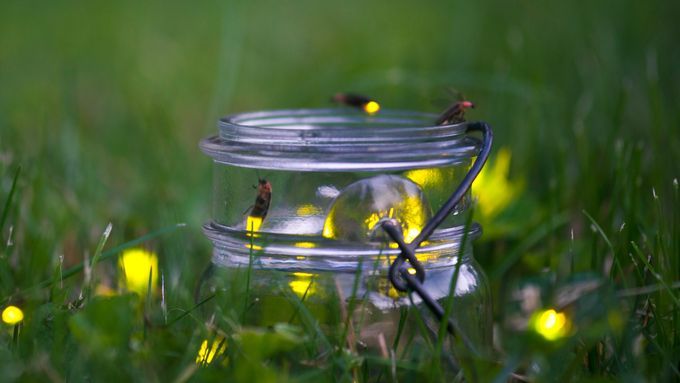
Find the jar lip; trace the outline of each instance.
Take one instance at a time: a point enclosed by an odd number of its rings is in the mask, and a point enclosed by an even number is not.
[[[288,269],[343,270],[354,270],[362,263],[367,267],[375,267],[374,263],[381,258],[385,260],[392,259],[400,253],[399,248],[387,247],[380,243],[357,243],[332,240],[318,236],[269,233],[255,233],[252,238],[248,232],[227,227],[210,221],[202,227],[204,232],[213,243],[214,247],[213,262],[220,264],[237,265],[248,265],[252,253],[257,264],[265,268]],[[419,247],[416,252],[417,256],[427,259],[424,263],[425,268],[445,267],[456,261],[464,235],[465,226],[456,226],[435,231],[430,238]],[[482,230],[480,224],[474,223],[469,227],[467,239],[469,243],[481,236]],[[471,253],[471,246],[466,246],[464,257]],[[380,266],[380,268],[389,267],[389,263]]]
[[[292,109],[241,113],[221,118],[218,123],[219,134],[203,140],[200,146],[203,151],[219,163],[252,168],[306,171],[346,171],[401,170],[444,166],[462,163],[477,155],[480,141],[465,135],[467,123],[444,125],[433,125],[436,115],[409,110],[384,110],[373,116],[347,108],[335,109]]]

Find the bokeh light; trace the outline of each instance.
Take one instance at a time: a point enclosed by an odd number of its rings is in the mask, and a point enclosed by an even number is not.
[[[548,309],[535,313],[533,319],[533,329],[547,340],[553,341],[562,338],[568,334],[571,327],[569,319],[564,312],[559,312],[553,309]]]
[[[215,357],[223,354],[226,350],[226,339],[223,337],[218,337],[213,340],[209,348],[209,341],[206,339],[202,342],[196,357],[196,364],[201,365],[207,365],[211,363]]]
[[[11,305],[3,310],[2,314],[2,318],[3,322],[9,325],[15,325],[23,321],[24,317],[23,311],[19,308],[15,306]]]
[[[363,108],[365,112],[371,115],[376,113],[380,110],[380,106],[378,102],[374,101],[370,101],[365,104]]]
[[[494,161],[484,167],[472,185],[472,192],[478,203],[478,209],[481,214],[482,221],[486,223],[501,212],[507,207],[516,199],[523,188],[523,180],[514,181],[510,181],[508,177],[509,173],[512,154],[508,148],[501,148],[498,152]]]
[[[151,274],[151,293],[154,293],[158,278],[158,258],[155,253],[141,248],[135,248],[126,250],[122,253],[119,259],[119,265],[121,269],[120,284],[126,287],[127,290],[136,293],[142,297],[146,297],[149,286],[150,272]]]

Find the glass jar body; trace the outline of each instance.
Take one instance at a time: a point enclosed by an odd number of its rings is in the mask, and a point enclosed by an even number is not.
[[[417,295],[399,292],[391,285],[382,261],[361,263],[355,271],[318,270],[301,267],[287,270],[280,270],[262,267],[254,254],[251,265],[229,265],[229,259],[222,254],[218,256],[201,282],[197,297],[200,301],[210,296],[216,296],[202,309],[207,313],[218,311],[235,321],[249,325],[266,327],[279,323],[288,323],[300,325],[314,331],[320,330],[325,336],[337,338],[347,330],[347,341],[359,351],[381,354],[385,347],[397,350],[417,345],[416,350],[436,341],[441,323],[434,318]],[[445,267],[426,268],[425,288],[444,308],[451,304],[451,317],[478,351],[489,351],[491,346],[492,314],[491,296],[486,275],[471,255],[466,255],[459,264],[455,260]],[[455,290],[451,285],[455,279]]]
[[[352,111],[323,109],[256,112],[227,117],[219,121],[219,134],[203,141],[200,148],[214,159],[213,220],[203,228],[214,245],[213,263],[201,280],[197,300],[216,295],[202,310],[246,325],[267,326],[282,322],[300,324],[316,337],[331,337],[352,349],[376,351],[387,357],[389,350],[419,350],[434,345],[442,326],[425,308],[419,296],[396,291],[387,277],[388,268],[401,251],[380,229],[384,219],[399,222],[405,242],[412,241],[465,177],[482,143],[466,134],[466,124],[432,125],[437,116],[414,112],[384,111],[373,117]],[[491,304],[486,276],[473,258],[471,242],[482,232],[479,226],[463,227],[470,195],[469,191],[442,223],[415,251],[425,270],[424,290],[443,306],[449,308],[458,329],[479,351],[491,347]]]

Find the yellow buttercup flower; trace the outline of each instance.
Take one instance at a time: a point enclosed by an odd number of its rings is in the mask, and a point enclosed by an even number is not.
[[[3,322],[9,325],[15,325],[23,321],[24,317],[23,311],[19,308],[11,305],[5,308],[2,313],[2,318]]]
[[[507,148],[500,148],[493,163],[487,163],[473,183],[472,188],[472,193],[478,202],[478,209],[483,220],[490,220],[501,212],[516,199],[522,190],[524,185],[522,180],[513,182],[508,179],[511,160],[511,151]]]
[[[158,278],[158,256],[153,252],[138,248],[125,250],[119,258],[119,263],[121,270],[120,284],[126,286],[127,290],[137,293],[142,297],[146,297],[148,289],[150,272],[151,274],[151,292],[154,293]]]

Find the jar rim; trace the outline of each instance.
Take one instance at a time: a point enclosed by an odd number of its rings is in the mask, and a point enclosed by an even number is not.
[[[382,110],[373,116],[348,108],[334,109],[290,109],[241,113],[221,118],[218,123],[219,134],[203,140],[200,145],[201,149],[219,163],[250,168],[301,171],[356,171],[401,170],[438,167],[460,164],[468,161],[479,152],[480,140],[465,135],[467,123],[435,125],[436,115],[409,110]]]

